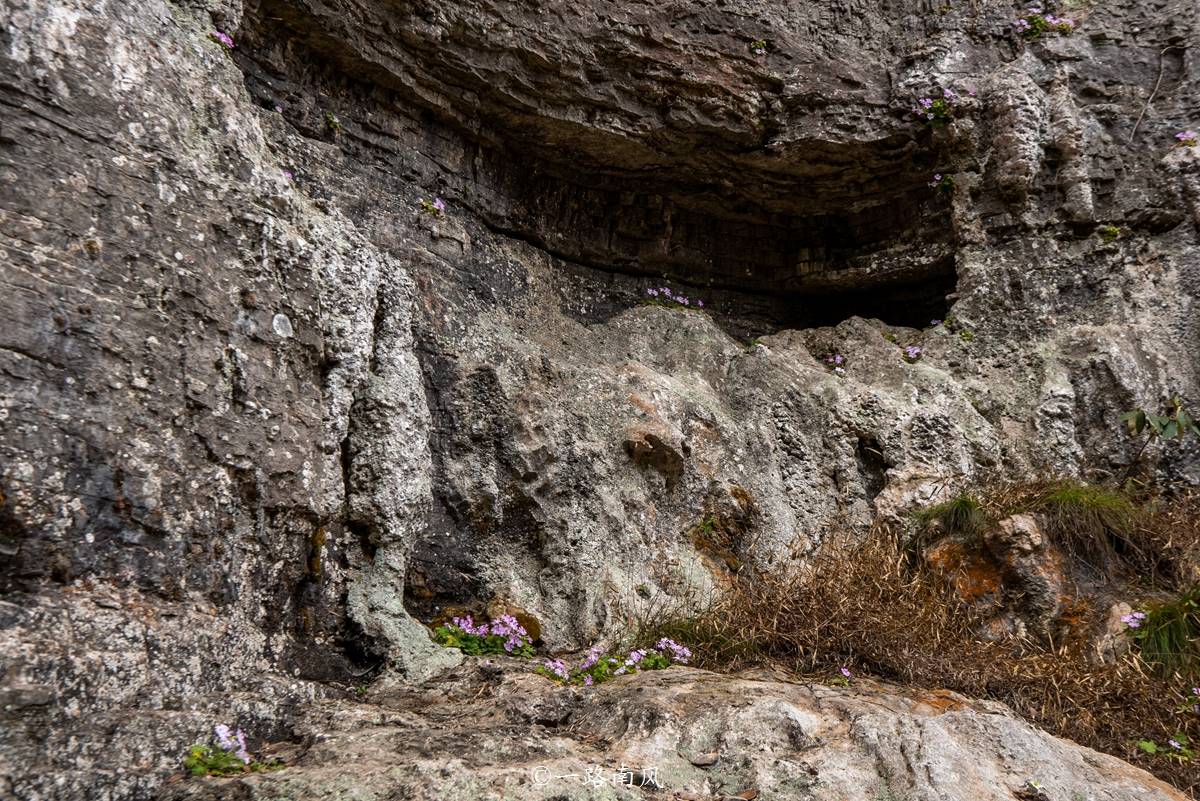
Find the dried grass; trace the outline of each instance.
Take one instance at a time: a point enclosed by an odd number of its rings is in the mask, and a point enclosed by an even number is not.
[[[1095,630],[1084,623],[1070,640],[1052,647],[1028,641],[987,641],[978,636],[981,621],[949,593],[945,581],[906,555],[902,535],[880,528],[863,542],[841,537],[825,544],[819,555],[787,575],[739,576],[727,592],[698,616],[660,620],[640,633],[645,638],[670,636],[692,647],[704,668],[732,672],[755,664],[772,663],[803,675],[830,677],[844,664],[862,673],[921,688],[954,690],[971,697],[998,700],[1055,734],[1132,761],[1189,793],[1200,787],[1200,764],[1180,764],[1150,757],[1135,749],[1135,740],[1146,737],[1162,742],[1180,730],[1197,739],[1200,727],[1175,711],[1185,687],[1179,679],[1158,679],[1136,655],[1128,655],[1115,664],[1094,664],[1089,651]],[[1026,487],[991,496],[984,508],[992,517],[1006,508],[1028,508],[1029,501],[1046,497],[1046,487]],[[1178,512],[1158,509],[1159,522],[1178,520]],[[1179,553],[1193,548],[1200,536],[1185,546],[1180,535],[1173,546]],[[1082,607],[1072,611],[1095,622],[1095,613]],[[1147,544],[1163,533],[1139,534]],[[1106,536],[1113,530],[1108,521],[1100,521]]]

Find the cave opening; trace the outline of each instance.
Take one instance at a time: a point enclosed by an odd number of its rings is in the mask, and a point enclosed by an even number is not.
[[[246,45],[233,53],[251,95],[264,108],[277,109],[292,131],[337,147],[343,155],[335,172],[313,164],[311,188],[372,228],[382,205],[363,198],[396,198],[401,213],[427,194],[442,197],[492,233],[525,241],[555,258],[563,270],[590,274],[590,284],[603,292],[585,312],[563,310],[597,322],[630,306],[660,280],[701,299],[723,327],[737,336],[755,337],[781,330],[835,325],[853,316],[878,319],[890,325],[920,327],[945,317],[955,290],[955,239],[949,197],[928,185],[937,155],[917,135],[895,128],[874,141],[803,139],[782,156],[766,142],[731,142],[700,132],[661,131],[653,146],[594,130],[582,131],[573,122],[511,107],[484,93],[471,97],[472,109],[458,109],[435,82],[457,78],[447,64],[434,77],[417,57],[397,74],[357,50],[353,43],[279,0],[249,2],[239,35]],[[301,165],[296,180],[308,180]]]

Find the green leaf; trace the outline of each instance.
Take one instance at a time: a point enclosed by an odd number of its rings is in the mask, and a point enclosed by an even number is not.
[[[1143,739],[1137,742],[1137,747],[1146,753],[1153,755],[1157,753],[1159,749],[1156,743],[1152,741]]]
[[[1121,415],[1120,420],[1126,423],[1132,433],[1139,434],[1144,430],[1147,424],[1147,417],[1145,411],[1139,408]]]

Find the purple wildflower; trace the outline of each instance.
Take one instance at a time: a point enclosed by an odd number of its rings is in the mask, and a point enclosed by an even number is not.
[[[659,293],[659,290],[652,288],[647,288],[647,294],[652,297],[657,297]]]
[[[476,636],[485,637],[489,635],[488,624],[475,625],[472,616],[468,615],[465,617],[453,617],[452,624],[467,634]]]
[[[911,345],[904,348],[906,358],[914,361],[920,358],[922,350],[919,346]]]
[[[548,660],[544,663],[545,669],[562,680],[568,680],[569,676],[569,672],[564,662],[560,659]]]
[[[214,729],[218,745],[223,749],[228,750],[233,750],[236,744],[231,733],[229,726],[222,724],[217,724]]]
[[[1182,748],[1181,744],[1173,739],[1169,739],[1168,743],[1173,749],[1177,750],[1181,750]]]
[[[703,309],[704,305],[704,304],[703,300],[697,300],[697,306]]]
[[[235,755],[242,760],[244,764],[248,764],[252,761],[246,746],[246,740],[244,732],[239,728],[235,734],[237,745]]]
[[[294,175],[292,171],[288,170],[283,170],[282,175],[285,179],[290,181],[294,179]]]
[[[957,99],[957,94],[951,89],[947,88],[943,90],[943,97],[948,100],[953,100]]]
[[[219,43],[228,49],[232,50],[235,46],[234,42],[229,35],[221,31],[213,31],[210,35],[213,40]]]
[[[686,647],[669,638],[662,638],[656,644],[654,649],[668,658],[673,662],[681,664],[687,664],[693,653]]]
[[[1200,134],[1192,130],[1187,130],[1176,133],[1175,137],[1181,145],[1188,146],[1195,146],[1200,139]]]
[[[1200,696],[1200,687],[1193,687],[1192,690],[1192,694],[1198,696]]]
[[[440,214],[445,213],[446,205],[444,200],[437,196],[432,203],[433,208]]]
[[[491,623],[491,635],[496,636],[501,636],[506,638],[504,645],[505,651],[510,653],[515,649],[530,643],[527,632],[512,614],[500,615],[499,619]]]
[[[588,653],[580,665],[580,670],[585,671],[598,663],[601,655],[601,652],[599,646],[594,646]]]
[[[929,186],[933,188],[937,188],[941,183],[943,178],[942,174],[938,173],[933,175],[933,177],[929,184]]]
[[[833,371],[834,373],[839,375],[840,376],[845,374],[845,372],[844,368],[840,367],[835,367]]]
[[[1140,627],[1147,616],[1144,612],[1136,611],[1121,617],[1121,621],[1125,623],[1130,628],[1135,629]]]
[[[938,319],[934,319],[930,321],[930,325],[934,327],[940,326],[942,323],[942,321]]]
[[[584,676],[584,685],[589,687],[594,685],[594,678],[590,675]]]
[[[852,674],[848,667],[842,666],[839,671],[844,678],[848,679],[852,678]]]

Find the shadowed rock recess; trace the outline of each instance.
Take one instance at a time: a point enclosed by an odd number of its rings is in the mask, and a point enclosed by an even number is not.
[[[1199,401],[1200,149],[1176,145],[1174,132],[1199,127],[1196,5],[1189,0],[1078,4],[1076,33],[1024,41],[1012,31],[1020,6],[989,0],[626,2],[602,0],[0,0],[0,764],[0,796],[27,799],[275,798],[643,798],[644,789],[537,783],[534,768],[660,764],[661,797],[703,798],[759,787],[764,798],[1026,798],[1035,779],[1056,799],[1181,799],[1141,770],[1033,729],[996,705],[871,683],[844,690],[680,669],[622,679],[587,696],[505,665],[463,664],[421,625],[462,610],[536,620],[546,653],[584,648],[659,610],[699,605],[738,568],[778,569],[805,558],[828,534],[902,516],[982,477],[1119,476],[1138,449],[1116,424],[1121,412],[1175,395]],[[286,769],[234,779],[171,780],[187,747],[234,720],[261,745],[288,743]],[[1161,478],[1200,482],[1196,447],[1149,452]],[[949,123],[928,126],[911,113],[915,100],[948,90],[958,97]],[[689,310],[643,303],[661,286],[689,298]],[[722,542],[696,534],[718,521]]]

